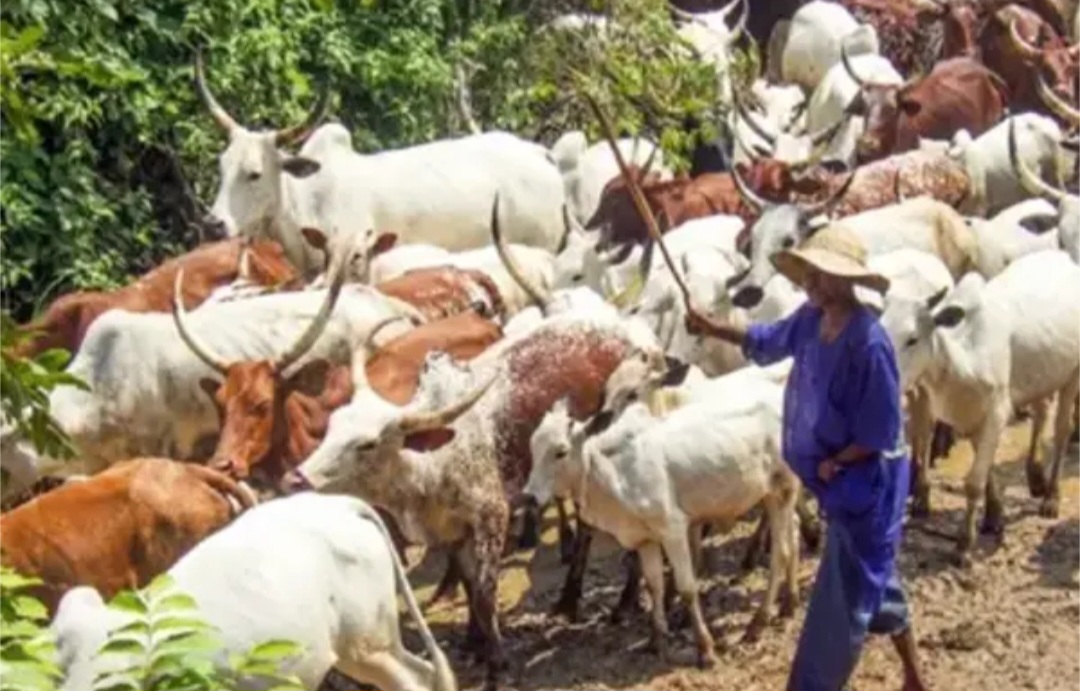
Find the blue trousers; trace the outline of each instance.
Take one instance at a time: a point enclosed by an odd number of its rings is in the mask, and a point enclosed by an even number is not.
[[[902,633],[910,626],[908,605],[895,567],[891,568],[889,577],[883,586],[867,576],[862,567],[851,536],[846,527],[836,521],[829,521],[825,549],[816,578],[786,691],[843,691],[857,663],[868,633],[891,635]]]

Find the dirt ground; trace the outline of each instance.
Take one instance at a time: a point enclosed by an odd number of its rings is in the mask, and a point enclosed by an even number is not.
[[[1000,545],[986,536],[977,546],[973,567],[964,572],[953,565],[952,544],[940,534],[956,534],[963,514],[962,478],[971,461],[971,445],[961,441],[933,471],[933,516],[921,526],[908,520],[900,565],[913,607],[920,647],[933,688],[942,691],[1075,691],[1080,683],[1080,495],[1076,446],[1071,450],[1064,469],[1062,516],[1054,521],[1037,516],[1038,501],[1028,497],[1022,464],[1031,427],[1025,422],[1011,427],[999,448],[996,470],[1005,490],[1007,531]],[[606,619],[623,583],[618,548],[608,537],[594,542],[594,556],[587,574],[581,621],[574,624],[547,614],[563,581],[564,569],[559,563],[553,515],[546,517],[542,546],[535,552],[519,552],[506,560],[500,583],[500,605],[508,653],[516,668],[507,675],[506,686],[519,689],[664,689],[692,691],[747,691],[783,689],[818,559],[804,550],[799,574],[803,602],[793,619],[775,623],[756,645],[738,641],[765,589],[764,567],[736,583],[735,576],[752,527],[748,521],[709,542],[708,559],[713,575],[704,587],[704,607],[720,644],[720,665],[702,672],[693,666],[693,642],[686,628],[673,635],[673,662],[666,665],[645,649],[650,626],[644,611],[616,626]],[[434,605],[426,616],[456,671],[462,688],[475,688],[482,682],[482,668],[460,655],[466,613],[463,596]],[[896,691],[900,686],[897,661],[887,640],[872,639],[851,684],[856,691]],[[444,567],[442,558],[426,558],[410,574],[421,602],[426,602]]]

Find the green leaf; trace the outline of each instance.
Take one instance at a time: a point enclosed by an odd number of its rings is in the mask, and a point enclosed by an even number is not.
[[[271,640],[256,645],[251,650],[249,654],[251,658],[263,660],[281,660],[293,656],[300,655],[303,651],[303,647],[294,642],[286,640]]]
[[[147,605],[143,600],[140,595],[132,591],[122,591],[108,603],[109,608],[119,611],[131,613],[137,615],[146,615],[148,611]]]

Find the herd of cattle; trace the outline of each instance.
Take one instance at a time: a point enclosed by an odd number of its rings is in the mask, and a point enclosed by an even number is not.
[[[1029,488],[1046,516],[1057,516],[1059,472],[1076,424],[1080,345],[1080,200],[1076,194],[1078,19],[1049,2],[807,2],[770,30],[765,76],[744,89],[729,79],[730,52],[760,7],[736,0],[716,13],[674,13],[687,46],[717,69],[731,136],[698,145],[691,175],[673,175],[655,146],[638,138],[589,144],[581,132],[566,133],[550,148],[498,131],[368,155],[357,153],[341,124],[323,124],[326,94],[304,124],[274,131],[247,130],[216,101],[196,55],[196,88],[229,142],[220,157],[220,187],[206,227],[226,237],[166,262],[122,290],[63,295],[35,322],[21,356],[61,346],[74,354],[67,368],[89,388],[59,387],[49,396],[52,415],[74,442],[83,474],[43,483],[65,470],[4,425],[2,459],[7,476],[0,533],[4,564],[41,578],[69,689],[86,689],[108,659],[93,656],[118,617],[102,601],[168,570],[237,652],[266,639],[291,639],[306,647],[293,670],[313,689],[331,668],[386,689],[454,689],[455,677],[424,621],[405,577],[403,547],[419,544],[450,556],[440,593],[463,583],[469,604],[468,643],[486,660],[486,687],[495,688],[505,664],[496,595],[501,560],[510,547],[536,544],[539,509],[554,501],[568,573],[557,610],[576,617],[593,529],[607,532],[633,552],[620,608],[637,603],[641,575],[651,594],[654,643],[665,651],[664,556],[691,615],[701,664],[716,660],[697,592],[701,530],[764,507],[755,550],[770,545],[768,589],[746,635],[760,636],[777,603],[789,615],[797,605],[798,528],[810,539],[815,518],[780,454],[781,398],[789,362],[758,369],[734,346],[688,334],[676,266],[695,308],[738,324],[780,318],[802,303],[802,292],[775,271],[768,257],[831,222],[847,226],[866,244],[872,267],[892,280],[887,295],[859,294],[888,330],[902,369],[909,444],[917,466],[912,512],[930,512],[927,465],[942,429],[971,440],[975,449],[958,552],[969,554],[984,496],[983,531],[1003,530],[1002,499],[992,471],[997,442],[1016,413],[1030,410],[1034,429],[1027,462]],[[395,594],[403,594],[431,659],[414,656],[401,643]],[[548,30],[603,32],[603,17],[565,16]],[[1036,459],[1043,427],[1057,399],[1048,471]],[[650,224],[658,221],[672,264],[654,262]]]

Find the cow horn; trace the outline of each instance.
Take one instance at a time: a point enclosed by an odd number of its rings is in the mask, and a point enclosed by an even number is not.
[[[385,318],[379,321],[371,328],[360,349],[361,355],[359,362],[354,365],[354,367],[363,367],[371,358],[371,356],[379,349],[374,344],[376,336],[386,327],[399,321],[412,321],[408,315],[397,314]]]
[[[734,127],[732,130],[732,138],[735,146],[741,149],[752,161],[755,161],[762,156],[748,144],[743,137],[738,127]]]
[[[733,166],[730,171],[737,190],[744,201],[754,209],[758,213],[769,206],[768,202],[751,189],[742,177],[738,171],[737,166]]]
[[[330,92],[327,81],[323,81],[320,86],[318,98],[314,107],[305,121],[298,125],[280,129],[275,132],[275,144],[279,146],[286,145],[306,138],[310,133],[324,118],[328,109]]]
[[[769,132],[757,121],[755,116],[746,108],[739,97],[733,95],[734,104],[739,117],[741,117],[753,131],[764,139],[772,146],[776,146],[776,135]]]
[[[830,142],[847,122],[852,114],[846,114],[839,119],[834,123],[814,133],[807,135],[814,147],[819,147]]]
[[[804,207],[803,210],[806,215],[811,217],[822,213],[828,210],[842,199],[850,187],[854,180],[856,172],[854,169],[848,176],[844,183],[837,189],[837,191],[824,200]]]
[[[174,285],[173,308],[173,316],[175,324],[181,339],[196,356],[214,370],[224,375],[228,370],[228,365],[213,354],[193,333],[188,330],[186,320],[186,311],[183,305],[182,292],[183,273],[184,269],[180,267],[177,273]]]
[[[850,60],[845,42],[841,41],[841,61],[845,70],[851,78],[861,89],[868,86],[868,82],[857,75]]]
[[[1011,164],[1023,187],[1030,193],[1036,196],[1048,198],[1057,203],[1066,198],[1066,193],[1051,186],[1028,168],[1018,153],[1016,138],[1016,118],[1009,118],[1008,149]]]
[[[250,236],[246,236],[241,240],[240,247],[237,274],[237,278],[243,281],[251,281],[251,248],[252,240]]]
[[[1010,39],[1013,46],[1018,53],[1026,60],[1036,60],[1041,54],[1041,50],[1027,42],[1019,33],[1017,21],[1015,19],[1009,24]]]
[[[282,372],[302,357],[315,343],[325,329],[328,323],[346,278],[346,272],[343,266],[337,266],[333,272],[329,288],[317,314],[308,327],[289,349],[275,361],[274,366],[277,371]]]
[[[552,302],[552,297],[529,281],[512,255],[503,238],[498,212],[499,204],[499,197],[496,193],[492,208],[491,219],[491,230],[497,254],[513,280],[520,286],[539,309],[544,316],[548,315]]]
[[[569,209],[568,204],[564,203],[561,210],[564,228],[564,233],[555,251],[556,255],[561,254],[568,247],[570,236],[574,231],[576,218],[574,218]]]
[[[733,9],[736,4],[742,4],[742,11],[736,23],[731,28],[729,36],[729,43],[733,43],[745,32],[746,24],[748,20],[749,12],[749,8],[747,0],[734,0],[729,7]]]
[[[1054,112],[1067,121],[1075,125],[1080,124],[1080,111],[1063,99],[1051,89],[1040,72],[1037,77],[1037,88],[1038,94],[1044,103]]]
[[[441,410],[409,413],[402,416],[397,428],[404,434],[418,432],[443,427],[452,423],[459,417],[470,409],[489,389],[499,376],[497,371],[488,381],[460,400]]]
[[[214,119],[222,129],[229,133],[241,127],[217,101],[206,84],[202,60],[202,52],[199,48],[195,53],[194,72],[196,91]]]

